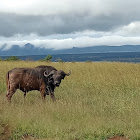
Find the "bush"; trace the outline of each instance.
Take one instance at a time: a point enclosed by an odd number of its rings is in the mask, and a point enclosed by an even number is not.
[[[16,56],[11,56],[5,59],[7,61],[19,61],[20,59]]]
[[[51,61],[52,60],[52,56],[50,55],[49,55],[45,57],[44,60],[45,61]]]

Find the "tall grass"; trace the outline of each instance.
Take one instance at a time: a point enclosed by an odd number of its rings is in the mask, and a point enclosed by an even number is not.
[[[72,63],[56,63],[34,62],[0,62],[0,133],[0,137],[3,137],[3,139],[19,140],[22,136],[29,135],[39,139],[54,140],[101,140],[105,139],[114,135],[124,135],[134,140],[140,140],[140,64],[123,63],[109,62],[102,62],[98,63],[94,62]],[[25,101],[23,98],[23,93],[18,90],[13,97],[11,106],[8,104],[5,96],[6,92],[5,77],[7,71],[13,68],[18,67],[34,67],[40,65],[49,65],[53,66],[57,69],[61,69],[67,72],[71,69],[72,74],[64,79],[61,84],[59,88],[56,88],[55,93],[57,100],[54,104],[48,95],[44,103],[42,100],[40,93],[37,91],[28,92]],[[4,126],[7,126],[8,132],[3,132],[5,131]]]

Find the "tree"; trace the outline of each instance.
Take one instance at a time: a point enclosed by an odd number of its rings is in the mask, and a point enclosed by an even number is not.
[[[44,59],[45,61],[49,61],[49,63],[52,59],[52,56],[50,55],[46,56]]]
[[[5,59],[7,61],[19,61],[20,60],[19,57],[15,56],[11,56]]]

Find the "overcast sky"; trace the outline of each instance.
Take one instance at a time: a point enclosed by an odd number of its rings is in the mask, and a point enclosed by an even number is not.
[[[140,45],[140,0],[60,0],[62,1],[56,0],[0,0],[0,47],[7,43],[6,49],[10,48],[12,44],[13,45],[18,45],[23,46],[27,43],[32,43],[37,47],[52,48],[57,49],[77,47],[81,47],[103,45],[127,45],[125,44],[134,45]]]

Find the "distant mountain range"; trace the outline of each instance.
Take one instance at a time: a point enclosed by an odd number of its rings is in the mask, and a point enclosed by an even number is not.
[[[15,45],[11,46],[11,48],[7,50],[3,50],[4,46],[0,49],[0,55],[3,56],[15,56],[32,55],[40,55],[57,54],[72,54],[89,53],[98,53],[115,52],[140,52],[140,45],[131,45],[115,46],[101,46],[85,47],[82,48],[74,47],[70,49],[55,50],[53,49],[46,49],[34,46],[33,44],[27,43],[29,44],[25,44],[24,47],[19,47],[21,46]]]

